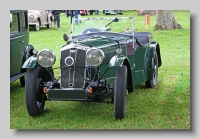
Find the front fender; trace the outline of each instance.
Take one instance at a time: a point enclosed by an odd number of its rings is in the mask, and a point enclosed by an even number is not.
[[[24,50],[22,62],[22,65],[32,54],[33,56],[32,50],[33,52],[34,48],[33,46],[28,44]],[[26,69],[22,68],[21,71],[22,72],[26,72]]]
[[[121,68],[123,64],[125,59],[127,59],[126,56],[120,55],[116,55],[112,57],[109,64],[109,67],[120,66]]]
[[[127,57],[123,55],[116,55],[112,57],[109,64],[109,67],[123,67],[121,66],[126,65],[127,67],[127,88],[129,93],[132,92],[134,87],[133,86],[132,72],[129,61]]]
[[[37,57],[38,56],[34,55],[30,57],[29,57],[24,63],[22,67],[23,68],[34,68],[37,63]]]
[[[24,51],[24,53],[22,63],[23,63],[31,56],[29,55],[34,55],[31,53],[30,52],[35,49],[34,48],[32,45],[27,45]]]

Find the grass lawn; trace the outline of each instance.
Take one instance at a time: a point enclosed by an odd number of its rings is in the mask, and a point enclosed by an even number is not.
[[[145,83],[135,86],[134,92],[127,96],[127,108],[126,117],[121,120],[115,120],[113,115],[114,105],[109,103],[61,101],[46,101],[44,114],[39,117],[30,117],[27,112],[25,102],[25,93],[18,80],[11,84],[10,85],[10,129],[190,129],[190,48],[190,11],[174,11],[174,15],[178,23],[182,25],[183,29],[175,30],[170,30],[154,31],[154,27],[156,22],[156,16],[151,16],[151,20],[147,30],[144,24],[144,16],[136,16],[136,22],[135,24],[137,31],[148,31],[152,32],[154,38],[160,45],[162,61],[162,65],[159,69],[158,85],[152,89],[148,89],[145,87]],[[57,60],[54,66],[59,66],[60,48],[67,43],[63,39],[63,33],[69,33],[70,29],[70,18],[66,17],[65,13],[61,13],[61,30],[48,29],[45,27],[41,27],[41,30],[37,32],[30,28],[30,42],[36,49],[41,50],[44,48],[48,48],[55,52]],[[115,15],[103,15],[101,10],[99,15],[88,15],[87,17],[112,17]],[[123,16],[128,16],[135,15],[135,11],[124,11]],[[54,75],[59,76],[59,69]]]

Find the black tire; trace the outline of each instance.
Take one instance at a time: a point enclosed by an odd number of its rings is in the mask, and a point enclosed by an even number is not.
[[[24,76],[20,78],[20,83],[22,87],[25,87],[25,76]]]
[[[40,24],[39,20],[37,20],[36,25],[33,26],[34,30],[35,31],[39,31],[40,29]]]
[[[52,20],[50,16],[49,18],[49,14],[47,18],[49,19],[47,19],[49,23],[49,24],[46,25],[48,29],[49,28],[52,28]]]
[[[42,83],[45,78],[44,76],[46,71],[45,70],[44,68],[39,65],[36,65],[33,69],[29,69],[27,73],[26,80],[25,88],[25,92],[26,104],[27,110],[30,116],[38,116],[42,114],[44,110],[45,103],[46,97],[44,93],[42,92],[42,88],[40,86],[44,85]]]
[[[122,67],[120,67],[117,69],[116,78],[114,85],[114,115],[115,119],[121,119],[125,117],[126,111],[126,98],[127,82],[127,68],[124,64]]]
[[[51,28],[52,27],[52,23],[48,23],[50,24],[47,24],[47,28]]]
[[[153,76],[152,80],[149,80],[145,81],[147,89],[148,88],[152,88],[156,86],[158,78],[158,59],[157,52],[155,52],[154,55],[154,59],[153,68],[154,66],[153,70],[152,75],[153,73],[152,77]]]

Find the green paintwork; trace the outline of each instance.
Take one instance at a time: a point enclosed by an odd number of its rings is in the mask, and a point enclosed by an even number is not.
[[[22,66],[23,64],[28,58],[31,54],[31,50],[35,48],[29,44],[29,35],[28,16],[28,11],[26,10],[10,10],[10,83],[14,82],[15,80],[20,79],[20,82],[23,87],[25,85],[25,81],[26,69],[23,69]]]
[[[26,60],[22,67],[23,68],[34,68],[37,63],[37,56],[35,55],[32,56],[27,59],[29,60]]]
[[[52,89],[47,92],[47,98],[53,100],[85,100],[87,99],[86,90],[82,89],[73,89],[69,88],[71,89],[60,90]]]
[[[154,46],[147,45],[143,46],[139,46],[136,50],[135,55],[135,61],[134,59],[135,63],[134,62],[135,66],[132,73],[133,73],[132,78],[133,76],[134,85],[136,85],[147,80],[153,79],[152,78],[153,69],[152,71],[153,66],[152,68],[151,64],[153,59],[152,58],[154,57],[152,57],[156,49],[155,49],[156,47]]]
[[[23,62],[23,57],[26,52],[25,51],[26,47],[29,43],[29,35],[28,20],[28,14],[26,10],[12,10],[11,9],[10,14],[12,14],[12,23],[11,21],[12,26],[10,28],[10,76],[13,76],[20,73],[23,70],[21,69]],[[22,27],[25,23],[26,27]],[[20,19],[22,20],[19,20]]]
[[[109,40],[111,39],[105,38],[96,38],[94,39],[90,39],[84,42],[84,44],[89,45],[93,45],[94,47],[98,47],[104,45],[108,45],[110,44],[108,43],[113,44],[113,41]]]
[[[135,52],[135,55],[134,59],[135,63],[134,62],[135,66],[133,72],[132,79],[133,77],[134,85],[136,85],[147,80],[147,72],[149,60],[148,58],[149,54],[149,47],[147,46],[138,46],[138,47]]]
[[[121,67],[125,62],[123,61],[127,60],[129,62],[126,62],[126,66],[130,67],[130,71],[128,78],[132,78],[133,84],[136,85],[147,80],[153,79],[152,78],[152,72],[153,74],[152,65],[153,55],[156,50],[157,43],[156,42],[152,42],[151,44],[142,45],[138,45],[135,40],[131,38],[125,39],[123,37],[113,38],[94,38],[86,40],[83,41],[84,44],[89,45],[89,44],[100,49],[104,52],[105,56],[103,63],[100,66],[100,70],[102,74],[105,71],[108,66],[109,70],[104,74],[103,79],[110,78],[115,78],[116,74],[117,67]],[[120,46],[114,41],[117,40],[120,42],[122,49],[122,54],[118,55],[116,53],[116,49]],[[131,49],[132,49],[132,54],[128,54],[128,50],[127,46],[128,42],[134,42]]]
[[[116,76],[116,74],[117,66],[113,66],[115,67],[110,67],[106,72],[103,77],[103,79],[111,78]],[[108,64],[104,64],[106,65],[101,65],[100,68],[101,74],[108,68]]]

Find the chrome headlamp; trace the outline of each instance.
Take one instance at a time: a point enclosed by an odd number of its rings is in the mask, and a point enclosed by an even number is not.
[[[52,51],[48,49],[45,49],[41,51],[37,54],[37,60],[39,64],[43,67],[50,67],[54,64],[56,60],[56,56],[55,55]]]
[[[104,53],[101,49],[95,48],[91,48],[87,50],[86,55],[86,61],[92,66],[98,66],[103,62],[105,55],[104,57]]]
[[[34,15],[32,14],[28,16],[30,17],[28,18],[33,19],[34,17]]]

